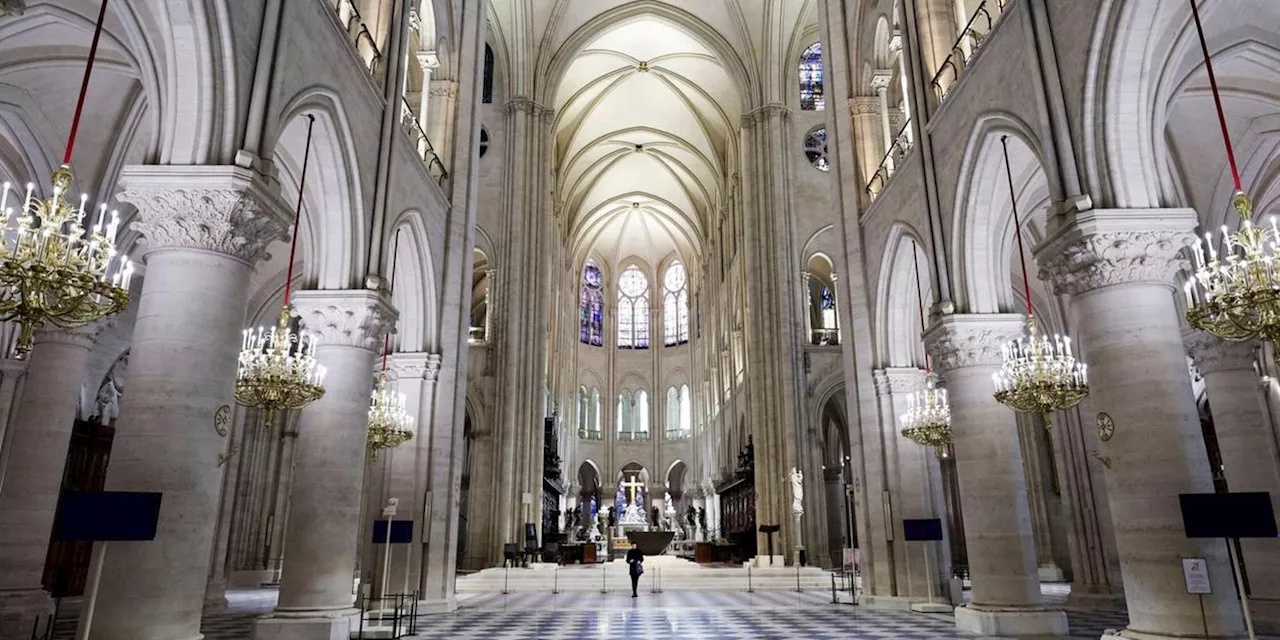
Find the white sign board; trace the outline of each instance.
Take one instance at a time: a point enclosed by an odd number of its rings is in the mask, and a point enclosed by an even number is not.
[[[1181,558],[1187,594],[1208,594],[1212,593],[1207,564],[1203,558]]]

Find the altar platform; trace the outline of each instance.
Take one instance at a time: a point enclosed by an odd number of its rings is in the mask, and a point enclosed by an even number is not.
[[[749,588],[760,591],[796,590],[798,581],[802,590],[831,590],[831,580],[827,571],[816,567],[791,567],[779,565],[760,567],[741,565],[701,565],[673,555],[646,556],[641,588],[649,589],[653,581],[659,581],[663,591],[745,591]],[[630,592],[630,584],[626,562],[618,560],[599,564],[562,566],[548,563],[535,563],[526,568],[491,568],[457,578],[456,589],[458,593],[500,593],[505,589],[510,593],[591,592]]]

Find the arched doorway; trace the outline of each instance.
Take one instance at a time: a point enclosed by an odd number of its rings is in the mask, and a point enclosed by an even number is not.
[[[688,467],[682,460],[676,460],[668,469],[666,476],[666,496],[669,500],[664,507],[664,518],[669,518],[668,526],[675,531],[684,532],[687,537],[692,537],[692,531],[688,530],[685,522],[686,506],[685,496]]]
[[[832,394],[823,407],[821,415],[821,425],[823,437],[823,469],[824,495],[827,519],[827,532],[830,566],[839,567],[843,560],[843,548],[856,549],[858,545],[852,478],[851,456],[847,424],[839,400],[845,396],[842,388]]]

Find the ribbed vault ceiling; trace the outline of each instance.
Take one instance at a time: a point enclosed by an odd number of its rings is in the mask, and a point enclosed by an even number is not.
[[[622,23],[589,43],[572,62],[556,94],[556,149],[558,186],[576,254],[594,251],[613,264],[635,256],[654,264],[675,251],[686,261],[695,263],[720,196],[725,160],[734,148],[732,139],[740,114],[738,95],[727,72],[708,48],[682,31],[653,17]]]

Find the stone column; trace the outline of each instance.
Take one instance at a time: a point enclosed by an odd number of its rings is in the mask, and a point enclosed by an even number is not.
[[[432,74],[440,65],[439,57],[434,50],[424,50],[418,52],[416,57],[422,71],[419,111],[419,123],[425,133],[430,130],[429,99],[432,83]],[[433,148],[436,141],[432,140]]]
[[[894,441],[884,435],[884,421],[894,414],[891,383],[885,369],[872,371],[876,394],[880,409],[881,421],[863,425],[862,448],[865,462],[866,482],[864,497],[867,507],[864,511],[867,517],[866,529],[868,538],[860,541],[863,548],[864,564],[871,568],[870,594],[874,596],[899,596],[897,580],[895,544],[890,518],[896,518],[891,505],[885,502],[890,499],[888,448]]]
[[[1226,342],[1202,331],[1184,329],[1183,341],[1205,381],[1207,394],[1229,490],[1233,492],[1268,492],[1274,505],[1280,505],[1280,473],[1277,466],[1276,443],[1269,429],[1260,389],[1260,379],[1254,368],[1254,355],[1258,344]],[[1255,623],[1270,633],[1280,624],[1280,549],[1273,540],[1241,539],[1242,554],[1248,579]]]
[[[1045,484],[1045,470],[1042,461],[1047,459],[1042,432],[1045,428],[1041,419],[1031,414],[1018,414],[1018,426],[1028,490],[1028,496],[1039,575],[1040,579],[1047,582],[1063,582],[1065,578],[1064,573],[1053,557],[1053,533],[1047,505],[1048,489]]]
[[[882,147],[885,149],[884,166],[889,175],[894,172],[895,166],[892,155],[889,151],[893,145],[894,132],[891,127],[889,106],[887,92],[892,76],[891,72],[887,70],[876,70],[871,79],[871,86],[876,91],[877,103],[877,109],[880,121],[880,132],[883,143]]]
[[[14,405],[20,396],[21,390],[18,383],[25,375],[30,359],[2,358],[0,362],[0,491],[3,491],[4,481],[9,458],[12,430],[8,429],[14,409]]]
[[[429,95],[431,110],[425,113],[426,121],[424,128],[437,154],[448,168],[454,166],[451,160],[455,145],[451,133],[455,123],[459,93],[459,82],[452,80],[434,79],[424,83],[423,92],[424,96]],[[470,150],[470,143],[463,147]]]
[[[369,536],[369,522],[361,522],[362,483],[366,462],[368,418],[376,353],[397,316],[383,293],[370,290],[301,291],[294,295],[294,312],[307,331],[318,335],[316,358],[327,370],[324,396],[301,411],[285,543],[284,560],[278,604],[271,616],[256,621],[254,639],[325,640],[348,637],[355,614],[353,588],[359,537]],[[380,514],[382,505],[370,505],[369,514]]]
[[[105,488],[114,491],[151,491],[163,493],[156,539],[150,542],[112,544],[106,555],[90,637],[94,640],[172,640],[198,637],[221,484],[217,463],[227,441],[213,428],[217,408],[234,403],[233,391],[250,276],[255,263],[265,258],[268,243],[286,239],[291,210],[254,172],[235,166],[133,166],[125,168],[119,200],[136,205],[141,218],[132,225],[147,238],[147,271],[140,295],[125,388]]]
[[[865,189],[874,177],[887,150],[883,143],[883,136],[879,135],[879,127],[877,120],[879,101],[876,96],[850,98],[850,109],[858,154],[858,165],[862,171],[862,183],[859,191],[865,193]],[[885,184],[878,184],[877,191],[882,190]],[[887,175],[883,182],[887,183]]]
[[[899,550],[897,557],[902,561],[898,571],[899,595],[908,598],[912,603],[930,600],[930,573],[932,573],[933,600],[944,603],[946,581],[942,579],[943,559],[939,552],[945,542],[906,542],[903,532],[903,519],[924,519],[940,517],[933,499],[933,491],[929,475],[929,460],[934,454],[933,448],[919,445],[902,436],[899,416],[908,409],[908,396],[925,389],[925,370],[912,368],[886,368],[892,397],[893,415],[885,417],[885,429],[893,435],[896,461],[893,472],[895,503],[893,527]]]
[[[38,329],[30,356],[27,388],[19,402],[10,437],[11,457],[0,499],[0,638],[27,640],[35,619],[53,613],[53,602],[42,586],[42,577],[60,492],[69,443],[76,416],[80,390],[97,326],[92,325],[69,331],[50,328]]]
[[[463,422],[436,420],[439,411],[450,408],[446,398],[437,398],[438,394],[453,392],[436,384],[442,361],[440,354],[424,354],[426,358],[418,383],[422,400],[419,419],[430,422],[431,428],[419,445],[417,474],[419,479],[418,501],[427,503],[421,530],[423,544],[420,565],[420,609],[428,613],[441,613],[456,610],[457,604],[454,590],[456,566],[457,531],[461,473],[465,463],[460,454],[463,450]],[[465,384],[465,380],[458,378],[458,384]]]
[[[973,591],[970,604],[956,608],[956,627],[984,635],[1066,635],[1068,628],[1065,613],[1047,609],[1042,602],[1016,417],[1012,411],[994,399],[992,377],[1002,363],[1001,345],[1023,334],[1023,316],[1009,314],[949,314],[931,326],[925,334],[926,345],[948,389],[952,415],[953,444]]]
[[[1210,470],[1186,366],[1186,358],[1172,291],[1174,273],[1187,265],[1178,252],[1194,240],[1197,213],[1186,209],[1159,210],[1094,210],[1076,214],[1073,222],[1062,222],[1036,250],[1041,279],[1051,282],[1055,295],[1070,295],[1070,313],[1078,322],[1080,355],[1089,365],[1092,408],[1110,415],[1115,426],[1114,435],[1100,446],[1099,455],[1107,460],[1106,483],[1111,505],[1129,615],[1129,629],[1141,632],[1143,638],[1202,637],[1205,624],[1211,637],[1240,636],[1244,627],[1225,544],[1220,540],[1188,539],[1184,533],[1178,494],[1213,492]],[[1185,593],[1181,558],[1205,558],[1214,594],[1203,596],[1204,621],[1197,596]]]

